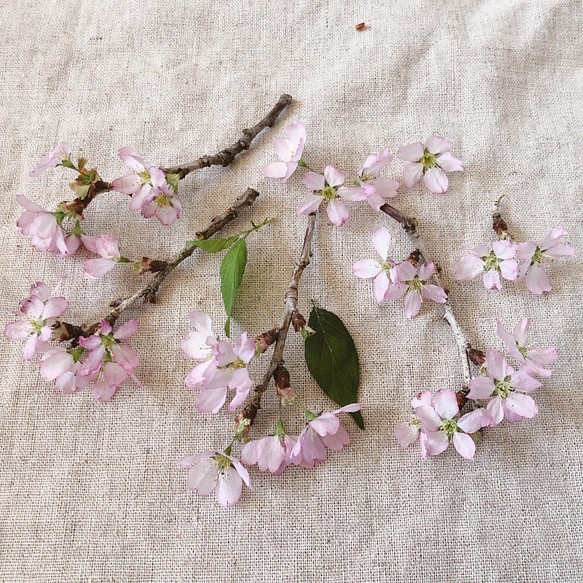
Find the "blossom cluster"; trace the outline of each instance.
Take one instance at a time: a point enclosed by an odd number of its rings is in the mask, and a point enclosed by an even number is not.
[[[87,169],[85,158],[79,158],[76,165],[71,158],[71,147],[64,142],[60,142],[55,149],[41,159],[29,174],[34,178],[47,169],[59,166],[76,171],[78,176],[71,186],[77,197],[74,201],[61,203],[53,210],[47,210],[22,195],[17,196],[17,201],[25,210],[17,220],[17,225],[23,235],[29,238],[32,246],[39,251],[59,254],[63,257],[73,256],[81,247],[100,258],[87,260],[84,265],[85,276],[89,279],[101,278],[118,263],[133,263],[135,269],[139,271],[139,261],[131,261],[120,254],[118,240],[110,234],[95,236],[86,235],[81,226],[85,204],[99,189],[115,191],[131,197],[129,209],[140,213],[145,218],[155,217],[165,226],[171,225],[180,217],[181,204],[177,196],[179,175],[164,172],[161,168],[146,163],[135,149],[124,147],[119,150],[119,156],[132,173],[116,179],[109,184],[104,183],[95,169]]]
[[[301,182],[312,192],[299,202],[298,213],[307,215],[315,212],[324,204],[330,222],[337,227],[344,227],[349,217],[349,211],[345,203],[366,201],[374,211],[379,212],[387,200],[397,196],[400,184],[397,180],[379,176],[380,172],[393,161],[393,156],[387,148],[368,156],[353,180],[347,180],[347,175],[331,165],[326,165],[322,173],[311,170],[302,157],[306,141],[306,130],[304,125],[296,121],[286,128],[287,137],[279,137],[274,140],[274,149],[279,160],[264,167],[264,175],[269,178],[276,178],[285,183],[299,167],[307,170]],[[396,157],[407,162],[403,172],[403,184],[409,189],[421,180],[429,191],[436,194],[445,194],[448,189],[448,181],[447,172],[463,172],[463,162],[451,154],[452,144],[444,138],[437,136],[430,136],[425,143],[415,143],[399,148],[396,153]]]
[[[24,341],[23,358],[30,361],[36,354],[40,354],[39,366],[41,377],[48,382],[54,382],[55,389],[67,395],[92,384],[92,394],[97,401],[109,401],[128,378],[141,386],[133,371],[140,363],[134,350],[122,342],[135,334],[140,326],[138,320],[129,320],[115,330],[105,321],[101,321],[96,331],[86,336],[80,336],[77,342],[72,342],[67,345],[51,345],[50,340],[58,340],[62,323],[61,318],[69,307],[68,301],[63,296],[55,296],[48,286],[40,281],[31,286],[29,296],[20,302],[17,312],[23,319],[7,324],[4,330],[5,336],[11,340]]]
[[[534,417],[539,411],[531,393],[543,385],[538,379],[552,376],[552,370],[546,368],[558,359],[558,352],[555,347],[539,348],[526,345],[526,336],[531,321],[527,318],[521,318],[510,332],[497,320],[497,332],[506,347],[506,355],[498,349],[487,349],[478,374],[470,380],[468,388],[457,393],[448,388],[439,390],[433,396],[428,390],[417,394],[411,401],[413,412],[409,420],[398,424],[395,430],[395,436],[403,449],[418,440],[423,458],[440,454],[452,443],[459,454],[468,459],[473,459],[475,451],[474,435],[482,429],[496,426],[504,420],[513,423]],[[474,408],[470,412],[461,415],[460,404]],[[508,359],[514,360],[514,367],[508,363]]]
[[[539,296],[552,290],[552,286],[542,264],[558,259],[575,255],[575,249],[564,242],[563,238],[567,235],[567,231],[561,227],[554,227],[548,234],[541,243],[530,242],[515,242],[507,238],[491,243],[482,243],[466,248],[466,254],[453,266],[453,274],[456,279],[465,281],[470,280],[482,275],[484,287],[490,290],[495,289],[502,290],[502,278],[508,281],[524,281],[525,285],[530,292]]]
[[[223,506],[230,506],[236,503],[241,496],[243,483],[252,490],[250,478],[247,467],[256,466],[260,472],[269,472],[274,475],[281,475],[290,465],[310,469],[325,461],[328,456],[328,450],[339,451],[349,444],[350,439],[347,431],[340,422],[338,415],[343,412],[354,412],[360,410],[360,404],[351,404],[335,410],[316,414],[305,410],[306,424],[297,436],[287,434],[282,421],[278,421],[273,435],[269,435],[257,440],[246,441],[240,432],[235,438],[244,442],[239,460],[231,454],[234,440],[224,451],[206,451],[198,454],[185,456],[179,462],[179,466],[188,470],[187,487],[201,495],[208,495],[215,492],[217,501]]]
[[[398,263],[388,257],[388,253],[391,242],[391,236],[387,228],[381,227],[374,230],[372,237],[373,244],[381,260],[367,259],[356,262],[353,267],[353,273],[356,277],[366,279],[373,278],[374,295],[379,303],[385,300],[395,300],[404,297],[404,312],[407,318],[414,318],[419,312],[424,298],[443,305],[447,300],[447,294],[441,286],[429,283],[435,272],[435,264],[430,261],[417,267],[408,259]]]

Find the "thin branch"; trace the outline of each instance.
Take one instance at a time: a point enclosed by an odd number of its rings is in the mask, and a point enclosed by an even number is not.
[[[232,163],[237,156],[248,149],[253,141],[261,131],[268,127],[272,127],[281,113],[292,101],[292,97],[287,94],[283,94],[275,105],[268,114],[253,127],[242,131],[242,137],[232,145],[213,155],[205,155],[190,163],[161,169],[166,173],[178,174],[182,179],[191,172],[214,165],[227,166]]]
[[[453,311],[448,294],[448,301],[443,305],[444,311],[443,319],[449,324],[457,344],[461,359],[464,388],[468,387],[471,378],[470,357],[470,351],[473,350],[462,327],[457,320]],[[400,224],[408,236],[412,243],[419,252],[425,262],[429,261],[431,257],[422,238],[421,234],[417,228],[418,224],[415,218],[403,215],[398,209],[387,203],[379,209],[384,212],[394,220]],[[440,269],[436,268],[434,275],[435,281],[440,287],[444,288],[441,278]]]
[[[298,312],[298,285],[305,268],[309,265],[312,254],[311,249],[317,214],[310,214],[299,259],[294,268],[284,296],[284,310],[281,323],[277,334],[277,338],[271,360],[260,384],[256,386],[253,395],[248,403],[237,417],[238,422],[246,420],[249,425],[253,423],[261,404],[261,399],[277,369],[284,364],[284,353],[288,332],[293,319]]]
[[[198,248],[194,246],[186,246],[183,250],[176,254],[174,258],[167,262],[162,270],[158,272],[149,283],[129,297],[111,303],[113,307],[103,319],[112,326],[123,312],[140,300],[154,304],[156,296],[162,283],[174,270],[180,264],[194,253]],[[208,239],[236,218],[244,207],[252,206],[259,194],[256,190],[249,188],[222,214],[217,217],[213,218],[209,226],[195,235],[197,239]],[[94,333],[100,326],[100,320],[91,325],[80,327],[62,321],[60,328],[56,331],[59,341],[72,340],[81,336],[88,336]]]

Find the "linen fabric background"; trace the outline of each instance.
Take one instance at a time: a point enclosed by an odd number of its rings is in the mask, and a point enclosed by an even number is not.
[[[262,2],[2,1],[0,53],[0,184],[2,189],[1,314],[6,323],[33,281],[54,285],[65,276],[62,291],[71,301],[68,320],[89,323],[105,313],[109,301],[138,288],[143,280],[122,266],[100,281],[86,282],[81,274],[83,255],[67,260],[34,251],[16,229],[19,192],[48,207],[70,196],[67,170],[48,171],[36,180],[28,177],[29,168],[63,138],[110,179],[126,173],[116,149],[133,145],[149,161],[168,165],[218,151],[264,115],[284,91],[296,99],[284,118],[231,167],[199,171],[182,182],[183,218],[171,229],[129,213],[127,197],[113,193],[102,195],[87,213],[86,232],[119,235],[124,255],[168,257],[250,185],[262,193],[256,204],[224,232],[231,233],[270,215],[278,221],[249,238],[249,264],[235,309],[236,331],[262,332],[279,322],[284,291],[301,243],[307,219],[296,215],[297,204],[306,191],[296,177],[287,186],[262,178],[261,167],[275,159],[270,141],[293,119],[305,122],[309,135],[304,158],[316,169],[330,162],[353,175],[368,153],[426,139],[432,133],[447,136],[466,165],[466,173],[452,175],[447,196],[436,196],[419,187],[402,190],[394,205],[418,218],[427,244],[443,269],[454,308],[475,347],[498,347],[495,317],[510,327],[522,315],[532,316],[532,344],[556,345],[562,354],[554,375],[536,395],[541,413],[533,420],[487,431],[472,463],[451,451],[425,462],[414,448],[402,452],[393,437],[394,425],[409,415],[409,400],[416,391],[462,384],[458,351],[438,306],[426,305],[416,320],[405,320],[401,302],[375,304],[370,283],[353,278],[350,267],[358,259],[375,256],[369,236],[375,226],[386,225],[394,235],[393,256],[405,257],[412,249],[396,225],[363,204],[351,204],[351,219],[340,231],[320,220],[312,261],[301,282],[300,303],[307,315],[311,299],[341,316],[354,337],[362,363],[360,395],[367,428],[363,433],[346,417],[353,443],[313,471],[293,469],[276,478],[251,470],[254,492],[245,491],[238,506],[227,510],[186,490],[186,473],[175,464],[185,454],[223,446],[231,430],[232,414],[199,415],[182,383],[192,364],[178,350],[192,308],[210,312],[219,332],[225,320],[219,289],[218,256],[199,254],[184,264],[164,286],[157,305],[129,311],[141,320],[141,331],[131,342],[140,357],[143,388],[125,387],[107,404],[96,403],[87,390],[63,397],[40,379],[35,364],[20,361],[21,345],[2,340],[3,371],[0,387],[0,580],[8,582],[284,581],[379,582],[394,581],[519,582],[582,581],[583,575],[581,328],[580,258],[555,263],[548,269],[555,288],[548,297],[534,297],[522,285],[506,285],[501,293],[484,291],[481,282],[454,282],[450,271],[464,244],[492,240],[489,215],[495,198],[506,193],[502,209],[517,240],[541,240],[553,226],[563,225],[581,256],[582,4],[577,1],[520,1]],[[285,355],[301,404],[315,410],[333,406],[306,373],[300,338],[293,334]],[[255,435],[273,428],[276,402],[267,396]],[[395,161],[385,174],[398,178],[404,164]],[[289,429],[300,430],[299,417],[289,414]],[[364,21],[369,29],[357,33],[355,25]],[[267,360],[252,368],[260,376]]]

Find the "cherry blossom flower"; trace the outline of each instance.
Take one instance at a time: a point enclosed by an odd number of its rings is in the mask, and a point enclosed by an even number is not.
[[[403,449],[412,444],[419,439],[421,448],[421,454],[424,459],[427,457],[426,443],[427,435],[421,431],[421,422],[416,414],[412,413],[409,420],[399,423],[395,428],[394,433],[395,437]],[[413,409],[422,406],[431,406],[432,400],[432,394],[428,391],[424,391],[417,394],[411,401],[411,405]]]
[[[263,472],[268,471],[275,475],[281,475],[288,465],[292,464],[291,454],[296,442],[294,438],[286,434],[281,421],[277,425],[275,434],[258,440],[252,440],[245,444],[241,453],[241,462],[248,466],[253,465],[257,465],[259,470]]]
[[[218,503],[225,507],[231,506],[237,503],[241,496],[243,481],[248,488],[252,489],[248,472],[238,459],[225,452],[207,451],[198,454],[185,456],[179,462],[179,467],[189,470],[187,485],[188,489],[196,492],[200,495],[206,496],[214,491]]]
[[[276,138],[273,143],[275,152],[279,160],[266,166],[263,171],[265,177],[272,178],[279,178],[284,184],[290,178],[297,168],[300,162],[306,140],[306,130],[304,125],[299,122],[294,122],[286,127],[287,138],[281,137]]]
[[[511,422],[516,422],[526,418],[532,418],[538,413],[538,409],[533,399],[527,393],[539,388],[541,384],[538,380],[534,379],[524,370],[516,370],[509,366],[501,350],[486,350],[485,371],[488,376],[479,376],[470,380],[468,398],[476,400],[490,399],[486,407],[488,413],[492,419],[492,426],[498,425],[504,418]]]
[[[404,261],[396,267],[396,272],[395,283],[389,285],[385,294],[385,299],[390,300],[398,299],[405,296],[405,308],[404,312],[406,317],[411,319],[419,313],[423,299],[431,300],[437,303],[446,303],[447,299],[447,295],[443,288],[437,285],[426,283],[433,275],[435,271],[435,266],[433,262],[424,263],[418,269],[408,261]]]
[[[190,321],[195,330],[188,333],[182,341],[181,346],[185,356],[203,361],[193,368],[185,380],[186,387],[199,392],[195,400],[195,406],[199,411],[217,413],[225,402],[229,390],[236,391],[234,396],[229,405],[229,410],[233,411],[244,402],[254,384],[248,373],[247,366],[256,353],[255,340],[242,333],[237,342],[217,341],[212,329],[212,323],[209,316],[199,311],[191,311],[190,316]]]
[[[164,226],[172,225],[180,215],[181,209],[180,202],[166,181],[166,177],[163,171],[158,167],[146,164],[137,151],[127,146],[118,150],[124,164],[134,173],[117,179],[112,182],[112,188],[118,192],[132,196],[129,209],[133,211],[141,211],[142,216],[146,218],[156,217]]]
[[[77,373],[94,381],[92,392],[95,399],[101,401],[109,401],[129,376],[137,386],[142,386],[132,371],[140,364],[134,349],[120,342],[134,335],[139,327],[139,320],[129,320],[113,331],[111,326],[103,319],[97,332],[91,336],[79,338],[79,345],[87,351]]]
[[[118,240],[111,235],[104,234],[99,236],[82,236],[81,239],[83,244],[87,250],[102,257],[98,259],[87,260],[84,264],[84,273],[86,278],[91,279],[98,279],[102,277],[112,269],[119,262],[128,261],[120,255],[118,244]]]
[[[58,143],[56,147],[47,155],[43,156],[36,165],[28,174],[32,177],[36,177],[49,168],[55,167],[63,163],[63,161],[70,159],[71,150],[69,145],[64,141]]]
[[[517,244],[517,256],[521,263],[519,280],[524,279],[527,289],[536,295],[541,295],[545,292],[551,291],[552,286],[542,266],[545,261],[550,261],[564,257],[574,256],[575,250],[561,239],[567,235],[567,231],[561,227],[557,227],[552,229],[543,241],[538,245],[533,242],[526,242]]]
[[[22,315],[27,319],[7,324],[4,330],[4,335],[12,340],[26,341],[23,351],[23,359],[30,360],[40,350],[44,348],[52,333],[52,326],[58,322],[58,318],[64,314],[69,305],[66,299],[61,296],[53,296],[47,285],[41,282],[37,282],[31,287],[29,296],[20,302],[17,315]]]
[[[290,455],[291,463],[306,468],[311,468],[327,459],[327,449],[339,451],[349,444],[350,440],[348,433],[337,417],[340,412],[355,412],[361,409],[360,403],[353,403],[329,412],[324,412],[318,415],[306,410],[307,424],[298,437]]]
[[[544,368],[555,362],[559,358],[559,353],[555,347],[540,348],[533,348],[525,344],[527,331],[530,325],[530,319],[525,317],[520,319],[515,325],[512,333],[506,330],[500,320],[497,320],[497,330],[498,336],[502,339],[508,350],[508,354],[522,365],[520,370],[524,370],[528,373],[543,377],[550,377],[554,371]]]
[[[370,155],[366,160],[359,172],[354,186],[341,186],[338,190],[338,194],[351,200],[366,200],[375,211],[379,212],[382,205],[386,203],[387,199],[395,197],[398,189],[400,185],[398,181],[389,178],[377,177],[377,175],[393,158],[388,149],[384,149],[380,153]]]
[[[422,405],[415,408],[415,414],[421,423],[421,431],[427,435],[425,446],[427,455],[431,456],[438,455],[447,449],[448,445],[452,442],[457,452],[464,458],[473,459],[475,452],[475,444],[471,435],[483,427],[489,426],[491,422],[490,417],[484,408],[476,409],[458,418],[459,408],[455,392],[451,389],[442,389],[433,394],[432,405]]]
[[[400,148],[397,152],[397,157],[410,163],[405,166],[403,177],[403,181],[406,187],[411,188],[422,178],[427,189],[436,194],[443,194],[447,192],[448,186],[448,178],[445,172],[462,172],[464,169],[462,161],[451,154],[452,144],[447,140],[438,136],[430,136],[425,143],[413,143]]]
[[[23,235],[30,238],[32,246],[39,251],[55,253],[60,253],[63,257],[73,255],[77,250],[80,244],[80,238],[73,233],[67,234],[61,225],[66,213],[59,211],[51,212],[44,209],[21,194],[16,197],[19,205],[26,209],[17,221],[17,225]]]
[[[91,384],[98,376],[98,372],[88,376],[80,374],[81,362],[74,360],[82,352],[78,349],[67,349],[63,347],[55,347],[45,353],[41,359],[40,366],[41,377],[45,380],[55,382],[54,389],[65,394],[70,394]]]
[[[300,203],[298,207],[298,214],[308,215],[316,212],[322,203],[325,203],[328,217],[331,223],[338,227],[344,226],[349,216],[349,211],[341,199],[350,200],[364,200],[366,195],[360,191],[353,193],[349,191],[341,193],[338,187],[344,183],[345,175],[332,166],[328,165],[325,169],[323,175],[310,171],[306,173],[302,181],[313,193],[305,197]]]
[[[506,240],[500,240],[490,244],[478,244],[465,250],[469,253],[455,263],[453,269],[454,277],[459,280],[466,281],[473,279],[483,272],[483,284],[486,289],[495,289],[500,290],[502,286],[500,276],[509,281],[515,281],[519,276],[519,266],[516,257],[516,244]]]
[[[370,259],[361,260],[355,263],[353,267],[353,273],[355,277],[366,279],[373,278],[374,293],[376,298],[379,303],[385,299],[385,295],[391,282],[395,283],[395,265],[394,261],[388,258],[388,252],[391,242],[391,236],[389,231],[385,227],[380,227],[373,230],[372,240],[375,248],[381,259],[381,261]]]

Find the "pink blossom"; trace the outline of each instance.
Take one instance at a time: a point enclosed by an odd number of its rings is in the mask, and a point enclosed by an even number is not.
[[[4,330],[4,335],[11,340],[26,341],[23,351],[23,359],[28,360],[33,358],[34,354],[44,348],[52,333],[52,328],[58,321],[59,317],[63,315],[67,309],[69,304],[63,296],[52,296],[49,288],[43,282],[37,282],[31,287],[29,297],[21,300],[17,314],[25,317],[26,319],[7,324]]]
[[[253,440],[246,443],[241,452],[241,459],[242,463],[248,466],[253,465],[257,465],[260,471],[268,471],[275,475],[281,475],[287,466],[292,462],[291,457],[291,453],[296,443],[294,439],[283,431],[283,425],[281,431],[276,430],[276,434],[271,436],[267,436],[259,440]]]
[[[300,203],[298,207],[298,213],[306,215],[312,214],[316,212],[322,203],[325,203],[328,217],[331,223],[338,227],[344,226],[349,216],[349,211],[341,199],[350,200],[364,200],[364,195],[360,194],[354,195],[350,193],[341,193],[338,187],[344,183],[345,175],[332,166],[328,165],[325,169],[323,175],[310,171],[306,173],[302,181],[313,193],[305,197]]]
[[[512,333],[508,332],[504,327],[501,321],[497,319],[497,330],[498,336],[502,339],[508,350],[508,354],[522,364],[521,369],[528,373],[543,377],[550,377],[554,371],[544,368],[555,362],[559,358],[559,353],[555,347],[540,348],[533,348],[525,344],[527,332],[531,321],[527,318],[521,318],[516,324]]]
[[[370,259],[361,260],[355,263],[353,267],[353,273],[355,277],[366,279],[373,278],[374,293],[376,298],[379,303],[384,299],[388,288],[391,282],[395,283],[395,265],[394,261],[388,258],[388,252],[391,242],[391,236],[389,231],[383,227],[379,227],[373,231],[372,240],[375,248],[381,259],[381,261]]]
[[[447,140],[438,136],[430,136],[425,143],[413,143],[400,148],[397,152],[397,157],[410,163],[405,166],[403,177],[403,181],[406,187],[411,188],[423,177],[424,184],[429,191],[438,194],[446,194],[448,187],[448,178],[445,172],[462,172],[464,169],[462,161],[451,154],[452,144]]]
[[[398,424],[395,428],[394,434],[401,447],[404,449],[419,439],[421,448],[421,454],[424,459],[427,457],[426,442],[427,435],[421,432],[421,423],[417,415],[412,413],[409,420]],[[432,400],[432,394],[428,391],[423,391],[414,396],[411,402],[412,409],[422,406],[431,406]]]
[[[349,444],[350,439],[347,431],[341,424],[337,416],[342,412],[355,412],[361,409],[360,404],[354,403],[329,412],[324,412],[319,415],[306,411],[308,422],[306,426],[299,435],[290,453],[290,462],[305,468],[311,468],[327,459],[327,449],[339,451]]]
[[[286,127],[287,138],[281,137],[276,138],[273,143],[275,152],[279,160],[266,166],[263,170],[264,176],[270,178],[278,178],[285,183],[296,170],[300,162],[306,140],[306,130],[304,125],[299,122],[294,122]]]
[[[431,300],[437,303],[446,303],[447,299],[447,295],[443,288],[437,285],[426,283],[433,275],[435,271],[435,266],[433,262],[424,263],[418,269],[406,260],[397,266],[396,270],[395,283],[389,284],[385,295],[385,299],[390,300],[398,299],[405,296],[405,316],[410,319],[414,317],[419,313],[423,299]]]
[[[251,486],[248,472],[238,460],[225,452],[207,451],[198,454],[185,456],[178,462],[181,468],[189,469],[187,488],[204,496],[209,495],[214,491],[218,503],[224,507],[231,506],[237,503],[241,496],[243,481],[250,490]]]
[[[433,396],[431,405],[421,405],[413,409],[420,423],[421,430],[427,437],[425,442],[426,454],[430,456],[438,455],[447,449],[448,445],[452,442],[457,452],[463,457],[473,460],[475,452],[475,444],[471,435],[483,427],[490,425],[491,420],[487,412],[482,408],[476,409],[458,418],[459,408],[455,392],[451,389],[443,389],[436,392]]]
[[[519,278],[520,280],[524,279],[527,289],[536,295],[541,295],[545,292],[551,291],[552,287],[548,277],[542,267],[543,262],[566,257],[573,256],[575,252],[574,248],[563,242],[561,239],[567,235],[567,231],[561,227],[557,227],[552,229],[544,240],[538,245],[532,242],[519,243],[517,246],[517,256],[521,264]]]
[[[145,218],[155,217],[164,225],[172,225],[180,215],[181,204],[168,184],[164,172],[158,167],[146,164],[137,151],[127,146],[118,150],[124,164],[134,172],[127,176],[116,179],[112,182],[113,189],[123,194],[132,195],[130,210],[135,211],[140,211]]]
[[[489,399],[486,409],[492,420],[491,426],[497,425],[505,418],[512,423],[526,418],[532,418],[538,413],[538,409],[533,399],[526,394],[540,387],[541,383],[533,378],[524,370],[516,371],[508,365],[503,353],[498,350],[486,350],[485,371],[488,376],[479,376],[470,380],[469,387],[468,399],[481,400]]]
[[[229,410],[233,411],[244,402],[254,384],[248,373],[247,366],[256,353],[255,340],[248,338],[247,333],[243,332],[236,343],[217,340],[212,330],[212,323],[209,316],[199,311],[191,311],[190,316],[190,321],[195,330],[188,333],[181,343],[182,350],[186,356],[202,361],[194,367],[185,380],[186,387],[199,392],[195,400],[195,406],[199,411],[217,413],[225,402],[229,390],[234,390],[235,394],[229,405]]]
[[[467,248],[468,253],[455,263],[453,269],[454,277],[459,280],[468,281],[483,273],[483,284],[486,289],[495,289],[500,290],[502,286],[500,276],[509,281],[516,280],[519,276],[519,266],[516,257],[516,244],[506,240],[501,240],[490,244],[480,244]]]
[[[338,190],[338,195],[349,200],[366,200],[373,209],[378,212],[388,199],[396,196],[400,185],[398,181],[386,178],[376,176],[393,158],[388,149],[384,149],[380,153],[371,155],[368,157],[360,170],[354,186],[341,186]]]
[[[121,342],[134,335],[139,327],[139,320],[129,320],[114,331],[106,321],[100,322],[100,328],[93,335],[79,338],[79,344],[85,351],[84,358],[75,374],[89,378],[92,383],[94,381],[92,392],[95,399],[101,401],[109,401],[130,376],[136,385],[141,386],[141,384],[132,371],[139,366],[139,360],[134,350]]]
[[[65,160],[69,160],[71,152],[70,146],[64,141],[58,143],[56,147],[47,155],[43,156],[36,165],[28,174],[32,177],[37,177],[44,171],[50,168],[60,165]]]
[[[87,260],[84,264],[84,269],[85,277],[89,279],[97,279],[102,277],[112,269],[116,264],[122,260],[118,245],[118,240],[111,235],[104,234],[99,236],[82,236],[81,239],[83,244],[87,250],[101,257],[101,259],[95,259]]]
[[[17,203],[26,209],[17,221],[17,225],[22,235],[30,237],[32,246],[39,251],[55,253],[60,253],[62,257],[72,255],[77,251],[80,244],[79,237],[73,234],[67,234],[62,227],[62,221],[66,214],[60,211],[54,212],[47,211],[22,195],[17,195]]]

